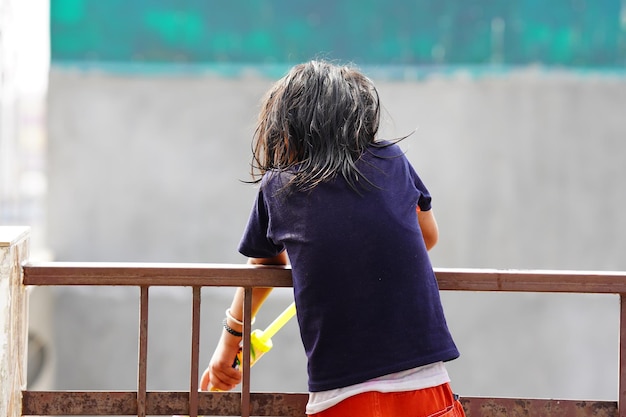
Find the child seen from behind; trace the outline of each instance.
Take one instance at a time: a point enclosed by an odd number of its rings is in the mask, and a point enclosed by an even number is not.
[[[378,93],[372,82],[357,69],[321,61],[311,61],[294,67],[268,91],[263,101],[253,142],[253,181],[259,184],[258,193],[239,247],[251,264],[291,264],[298,323],[307,358],[309,397],[306,414],[319,417],[372,416],[463,416],[463,409],[451,390],[445,363],[460,356],[446,324],[437,284],[428,253],[438,240],[438,227],[432,210],[430,193],[396,142],[379,140],[380,105]],[[231,366],[241,343],[243,289],[238,289],[227,313],[223,333],[201,382],[201,389],[232,390],[241,380],[241,372]],[[252,311],[254,316],[272,289],[254,288]]]

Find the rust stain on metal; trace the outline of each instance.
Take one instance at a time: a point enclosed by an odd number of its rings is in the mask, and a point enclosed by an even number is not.
[[[136,404],[136,392],[92,392],[40,391],[24,391],[22,399],[22,414],[26,416],[29,415],[50,416],[57,415],[129,415],[136,414],[137,409]]]
[[[137,415],[137,393],[133,391],[117,392],[83,391],[23,391],[22,402],[23,415],[54,416],[64,415],[68,416],[77,415],[99,415],[103,416],[124,415]],[[274,393],[251,393],[250,400],[251,414],[255,416],[282,416],[305,417],[305,408],[308,394]],[[151,391],[146,393],[146,414],[158,416],[189,415],[189,392],[165,391],[161,392]],[[198,414],[206,416],[214,415],[225,416],[241,416],[241,393],[235,392],[198,392]]]
[[[280,411],[280,416],[306,417],[305,409],[308,398],[308,394],[301,393],[299,394],[292,394],[273,393],[269,394],[252,394],[251,400],[252,400],[251,406],[252,414],[260,416],[274,416],[277,411]]]
[[[527,399],[501,398],[462,398],[461,402],[468,417],[617,417],[618,413],[617,402],[561,400]]]

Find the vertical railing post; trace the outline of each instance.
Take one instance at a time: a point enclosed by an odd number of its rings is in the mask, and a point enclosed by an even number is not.
[[[189,417],[198,417],[198,404],[199,400],[198,396],[199,356],[200,332],[201,293],[201,287],[195,285],[192,289],[192,327],[191,350],[191,373],[189,400]]]
[[[138,379],[137,402],[137,417],[146,417],[147,368],[148,329],[149,301],[149,286],[140,286],[140,308],[139,331],[138,367]]]
[[[626,294],[620,294],[619,297],[620,304],[619,327],[619,377],[618,388],[619,390],[617,400],[617,410],[619,414],[619,417],[626,417]]]
[[[242,366],[243,368],[241,402],[241,417],[250,417],[250,373],[251,359],[250,352],[251,348],[250,346],[252,299],[252,288],[246,287],[244,293],[243,317],[244,319],[243,331]]]
[[[21,391],[26,388],[26,376],[28,329],[28,315],[26,287],[22,283],[22,264],[27,260],[29,252],[29,229],[25,227],[0,227],[0,416],[15,417],[21,416]]]

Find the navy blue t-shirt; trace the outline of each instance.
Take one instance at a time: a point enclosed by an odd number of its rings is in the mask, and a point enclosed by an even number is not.
[[[398,145],[383,147],[370,146],[358,161],[357,166],[372,185],[362,178],[358,181],[367,185],[355,193],[341,176],[305,192],[285,192],[281,191],[290,178],[290,173],[267,172],[262,180],[252,212],[238,250],[247,257],[274,257],[285,249],[291,262],[297,315],[302,339],[308,360],[309,390],[315,392],[348,386],[380,376],[440,361],[448,361],[460,356],[446,325],[437,284],[417,219],[416,205],[423,211],[431,209],[431,196]]]

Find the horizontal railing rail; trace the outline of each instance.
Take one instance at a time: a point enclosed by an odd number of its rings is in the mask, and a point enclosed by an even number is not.
[[[168,415],[273,416],[305,416],[307,393],[251,393],[249,367],[251,294],[253,287],[292,287],[290,267],[217,264],[90,263],[29,263],[23,266],[23,281],[24,285],[87,286],[134,286],[140,288],[138,391],[22,391],[22,415],[138,415]],[[619,368],[617,374],[619,389],[617,401],[598,401],[543,399],[470,397],[461,399],[468,417],[513,416],[529,416],[626,417],[626,398],[626,301],[626,272],[543,271],[470,269],[435,269],[440,290],[616,294],[620,295]],[[245,287],[244,308],[243,379],[241,392],[198,392],[200,313],[200,290],[204,287]],[[149,290],[150,286],[166,286],[191,287],[193,296],[192,307],[191,367],[189,392],[151,391],[146,390],[148,313]]]
[[[292,287],[291,267],[240,264],[128,263],[43,262],[25,264],[24,269],[24,285],[58,285],[135,286],[201,286],[262,287],[266,286],[281,287]],[[440,290],[475,291],[537,292],[619,294],[626,293],[626,272],[570,271],[548,270],[516,270],[437,268],[435,270]]]

